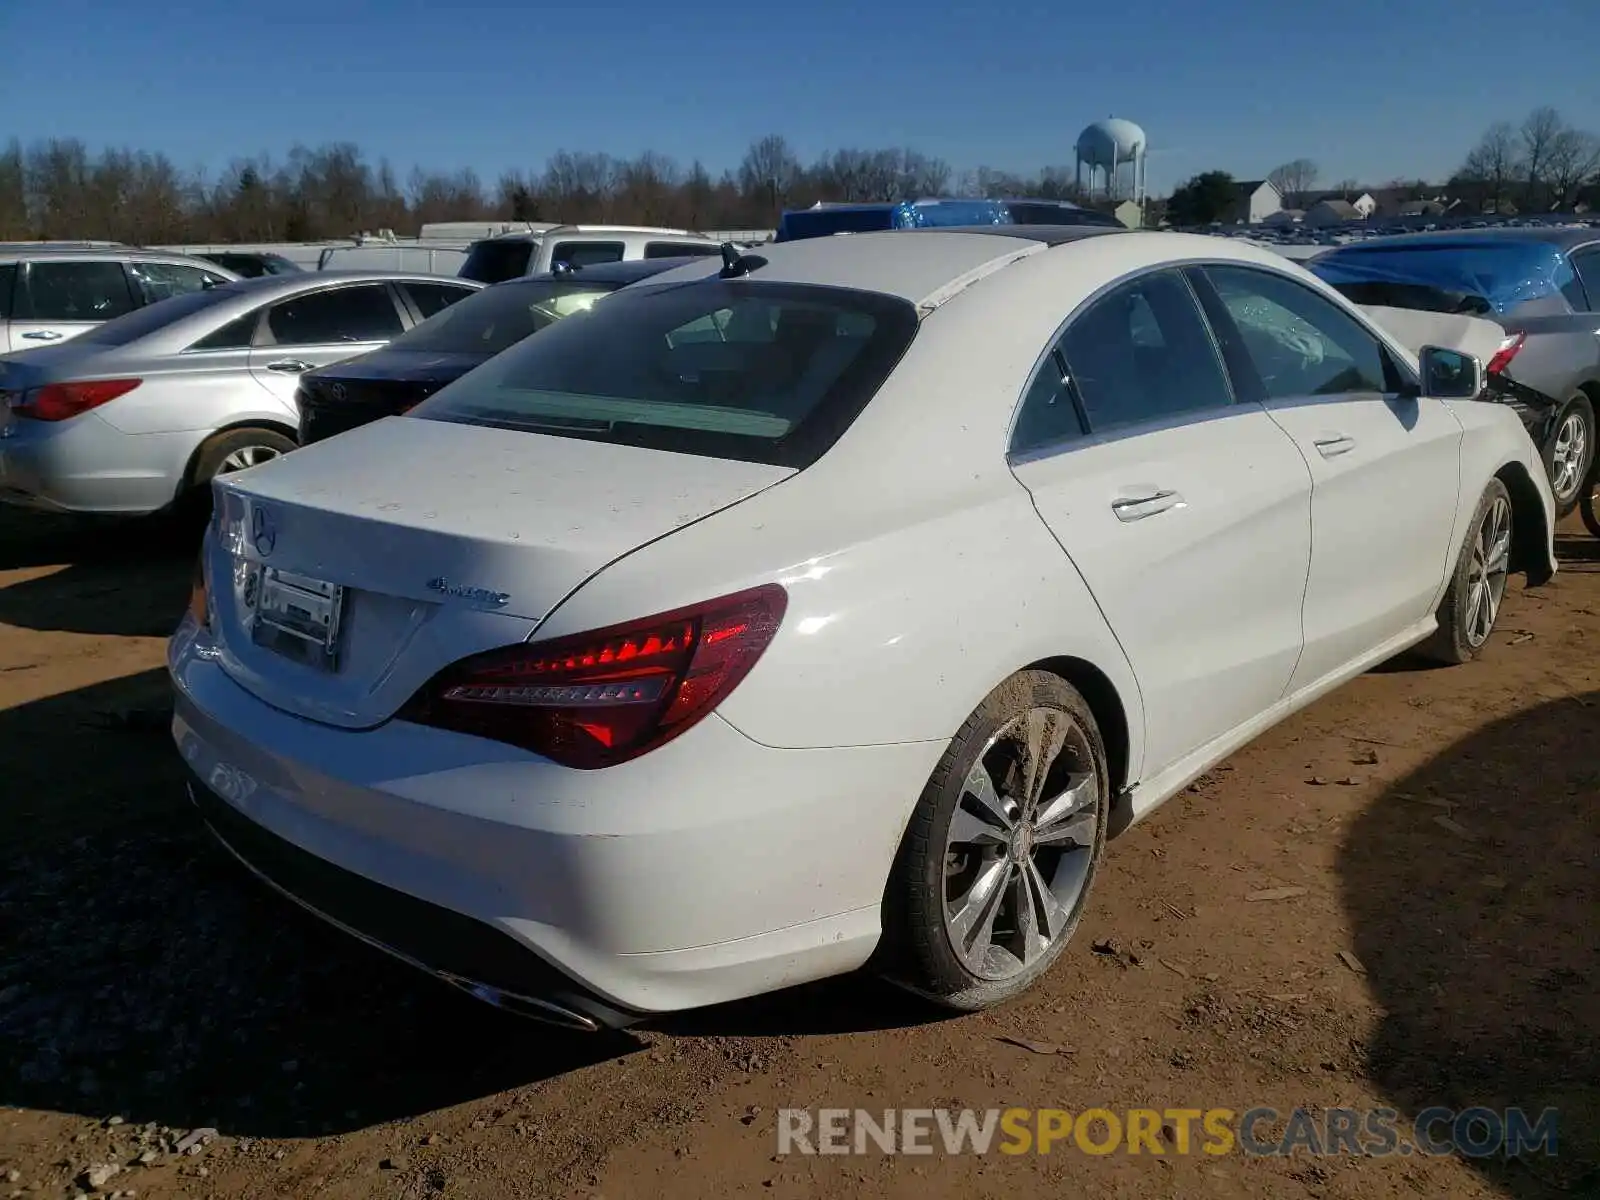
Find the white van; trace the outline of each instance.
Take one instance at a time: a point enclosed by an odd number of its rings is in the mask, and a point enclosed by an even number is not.
[[[557,264],[566,263],[579,268],[604,263],[657,258],[719,255],[720,243],[703,235],[683,230],[628,226],[586,225],[562,225],[537,233],[516,233],[478,240],[471,246],[458,273],[461,277],[489,284],[550,271]]]

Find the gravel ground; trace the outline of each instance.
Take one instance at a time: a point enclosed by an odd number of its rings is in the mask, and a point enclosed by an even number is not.
[[[1102,1196],[1519,1197],[1600,1194],[1600,944],[1595,878],[1600,852],[1600,542],[1563,531],[1564,572],[1547,588],[1513,594],[1484,660],[1448,672],[1392,663],[1270,732],[1114,844],[1076,945],[1036,991],[1001,1011],[949,1020],[868,979],[851,978],[674,1019],[635,1034],[585,1037],[517,1022],[449,991],[320,926],[243,876],[197,827],[166,732],[162,642],[186,596],[189,549],[181,532],[142,526],[83,532],[24,515],[0,513],[0,1199],[94,1194],[148,1197],[916,1197],[1087,1194]],[[1151,1156],[787,1157],[776,1155],[776,1109],[798,1107],[1392,1106],[1409,1115],[1430,1104],[1561,1107],[1561,1157],[1553,1162],[1361,1157],[1262,1159]]]

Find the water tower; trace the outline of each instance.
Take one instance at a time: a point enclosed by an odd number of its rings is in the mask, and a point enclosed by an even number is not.
[[[1147,190],[1147,140],[1144,130],[1132,121],[1111,117],[1088,125],[1079,136],[1076,145],[1077,187],[1091,198],[1130,199],[1143,206]],[[1087,190],[1084,186],[1084,169],[1088,166]]]

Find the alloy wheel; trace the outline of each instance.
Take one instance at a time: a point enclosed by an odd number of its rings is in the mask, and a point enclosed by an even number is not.
[[[1467,611],[1463,629],[1468,644],[1474,649],[1482,646],[1493,630],[1506,588],[1511,542],[1512,518],[1510,506],[1503,496],[1496,496],[1484,516],[1473,542],[1468,578]]]
[[[1086,733],[1068,713],[1051,707],[1033,707],[1005,724],[987,743],[967,776],[946,832],[944,920],[952,948],[968,972],[985,980],[1006,980],[1032,966],[1068,933],[1089,877],[1099,825],[1098,782]]]
[[[262,445],[248,445],[239,447],[227,455],[219,465],[217,473],[221,475],[251,468],[280,457],[281,452],[274,447]]]
[[[1564,502],[1573,495],[1585,473],[1590,440],[1588,426],[1581,413],[1573,412],[1567,415],[1557,432],[1552,451],[1552,489],[1558,499]]]

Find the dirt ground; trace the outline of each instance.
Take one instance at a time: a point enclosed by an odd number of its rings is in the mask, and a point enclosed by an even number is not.
[[[86,533],[12,513],[0,530],[0,1198],[73,1196],[89,1167],[118,1166],[100,1191],[156,1200],[178,1197],[916,1197],[1046,1196],[1517,1197],[1600,1194],[1600,544],[1569,524],[1559,542],[1565,570],[1547,588],[1515,591],[1483,660],[1451,671],[1391,663],[1278,727],[1115,843],[1075,945],[1036,991],[1002,1011],[950,1020],[867,978],[847,979],[671,1020],[635,1035],[581,1036],[521,1023],[455,994],[314,923],[240,873],[196,825],[164,724],[163,641],[185,599],[190,549],[172,534],[138,527]],[[827,1107],[1393,1107],[1410,1116],[1429,1104],[1562,1109],[1559,1159],[1094,1157],[1069,1148],[1046,1156],[777,1156],[776,1109]],[[167,1149],[196,1128],[217,1131],[192,1156]]]

